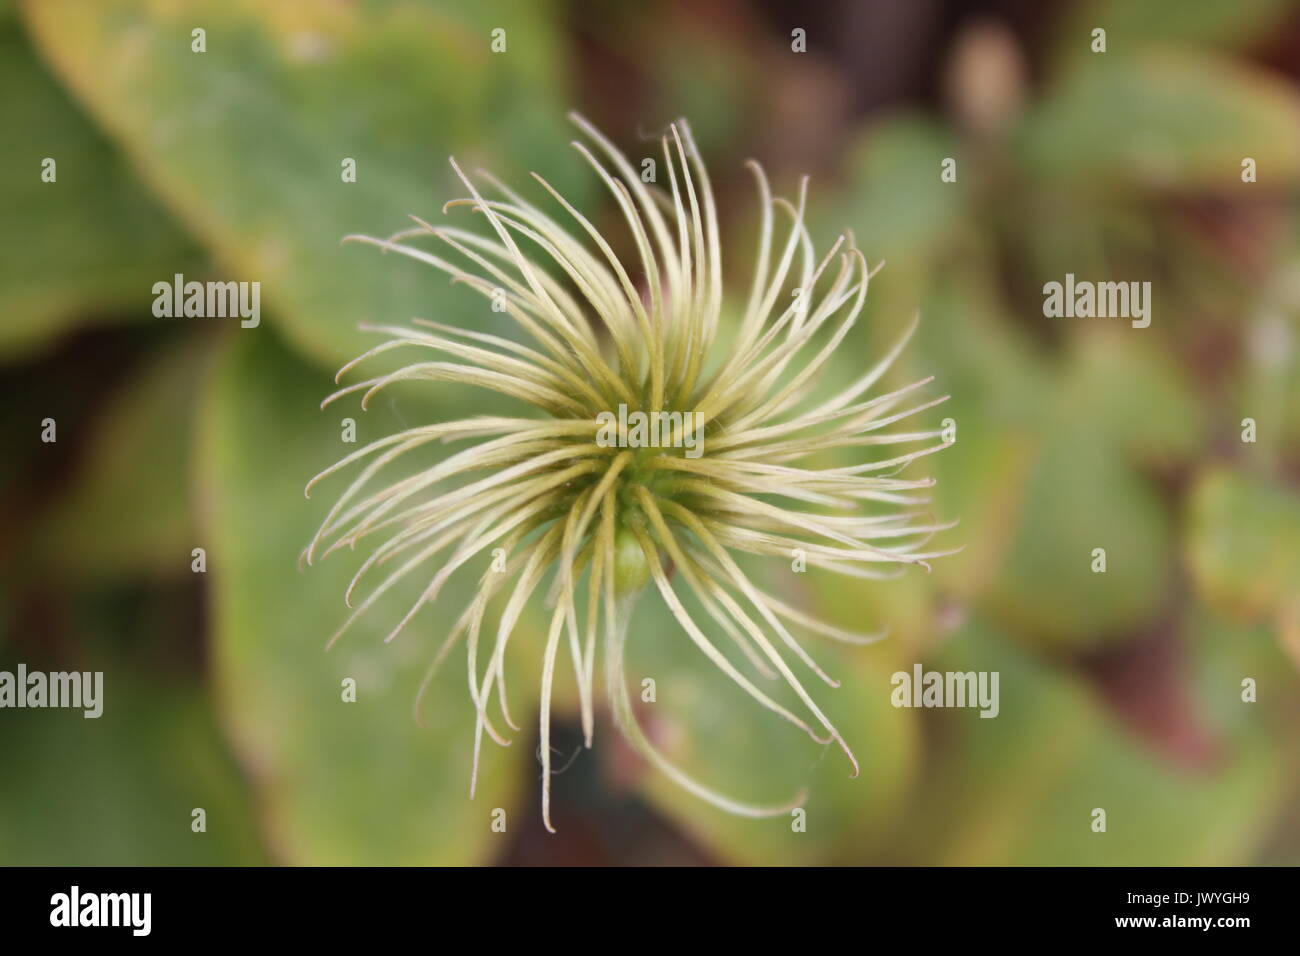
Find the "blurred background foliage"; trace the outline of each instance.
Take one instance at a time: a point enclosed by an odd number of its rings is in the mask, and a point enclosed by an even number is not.
[[[982,0],[770,0],[263,2],[248,0],[37,0],[0,3],[0,307],[0,426],[0,666],[106,671],[106,713],[0,713],[0,863],[1300,863],[1300,5],[1292,0]],[[809,171],[819,243],[850,227],[869,259],[888,261],[831,374],[849,380],[920,310],[924,323],[895,380],[935,374],[959,433],[955,446],[912,467],[939,479],[933,506],[966,550],[924,573],[870,586],[769,572],[770,588],[853,628],[890,627],[890,638],[866,649],[817,649],[844,686],[819,696],[864,761],[862,777],[756,707],[695,651],[664,609],[645,599],[629,644],[629,673],[655,677],[660,696],[642,717],[670,756],[730,794],[779,801],[808,786],[808,828],[727,818],[643,768],[606,725],[554,782],[556,838],[540,830],[536,740],[486,750],[477,800],[467,799],[472,713],[458,666],[442,671],[415,721],[411,707],[432,647],[473,584],[462,584],[397,643],[381,641],[411,595],[386,600],[328,655],[350,566],[296,566],[324,504],[302,500],[304,480],[341,455],[339,416],[356,415],[361,442],[413,422],[485,410],[492,403],[451,387],[403,391],[364,414],[318,410],[335,368],[367,343],[357,323],[424,316],[482,328],[483,302],[417,263],[338,242],[348,232],[390,233],[456,195],[447,154],[516,182],[535,169],[606,225],[618,214],[568,147],[567,109],[581,109],[636,157],[668,119],[690,116],[719,193],[733,285],[744,288],[756,222],[745,158],[758,157],[784,193]],[[153,319],[151,285],[174,274],[262,282],[264,323]],[[890,707],[890,674],[919,660],[927,669],[1000,671],[1001,716]],[[1152,324],[1043,318],[1041,288],[1065,275],[1153,283]],[[538,623],[529,618],[514,646],[513,710],[534,712]],[[561,676],[555,742],[563,766],[580,744],[572,682]],[[1091,808],[1107,808],[1108,833],[1089,831]],[[358,703],[340,703],[342,677],[358,680]],[[207,809],[207,833],[190,833],[191,808]],[[508,810],[508,833],[488,829],[494,807]],[[208,573],[190,572],[192,548],[206,548]],[[1242,679],[1258,681],[1258,703],[1241,703]],[[57,158],[57,183],[40,181],[43,158]],[[44,418],[57,420],[58,443],[39,441]],[[1107,548],[1107,573],[1091,573],[1094,547]],[[1242,158],[1255,159],[1259,182],[1241,182]],[[494,27],[507,29],[507,52],[490,52]],[[190,52],[193,28],[206,29],[207,53]],[[340,181],[342,158],[356,159],[357,182]],[[957,182],[939,181],[945,157],[957,159]],[[792,30],[806,30],[808,52],[791,52]],[[1090,51],[1096,27],[1108,31],[1105,54]]]

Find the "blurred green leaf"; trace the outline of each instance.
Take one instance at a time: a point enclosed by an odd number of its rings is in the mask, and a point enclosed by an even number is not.
[[[1300,786],[1300,749],[1293,744],[1300,736],[1300,642],[1293,643],[1288,657],[1274,626],[1243,626],[1197,608],[1191,613],[1188,629],[1189,641],[1194,653],[1193,689],[1196,701],[1214,725],[1239,736],[1252,735],[1272,742],[1279,770],[1290,780],[1291,794]],[[1292,800],[1270,819],[1266,813],[1263,817],[1273,828],[1259,856],[1252,863],[1296,866],[1300,861],[1300,818]],[[1244,679],[1254,680],[1256,699],[1252,704],[1242,700]],[[1297,609],[1293,639],[1300,636],[1300,608]]]
[[[1124,449],[1131,461],[1155,465],[1189,460],[1205,450],[1206,415],[1188,375],[1159,339],[1145,333],[1135,334],[1127,325],[1116,329],[1088,325],[1086,321],[1074,328],[1073,370],[1067,381],[1068,392],[1063,399],[1074,407],[1085,408]]]
[[[490,830],[492,811],[538,812],[517,804],[523,769],[536,766],[528,731],[536,701],[534,680],[517,678],[510,683],[512,711],[527,729],[505,750],[485,739],[476,800],[468,799],[474,721],[461,651],[452,655],[428,691],[422,729],[411,716],[417,687],[434,650],[473,592],[453,578],[436,609],[425,609],[391,645],[382,641],[428,580],[395,588],[362,617],[329,654],[323,644],[347,617],[342,594],[357,563],[340,554],[300,572],[297,558],[328,509],[328,500],[303,500],[305,480],[353,447],[340,442],[339,417],[350,412],[317,407],[329,378],[303,365],[265,330],[233,332],[203,409],[198,474],[212,596],[219,706],[239,753],[252,771],[280,859],[297,864],[460,864],[487,861],[508,839]],[[342,702],[341,681],[348,676],[357,681],[357,702]],[[511,646],[525,654],[531,636],[521,633]],[[520,669],[530,678],[538,672],[535,664]]]
[[[895,853],[911,862],[958,865],[1235,865],[1250,860],[1286,794],[1278,747],[1254,728],[1217,726],[1222,753],[1211,767],[1181,767],[1147,750],[1102,711],[1094,697],[1072,677],[1050,670],[1014,649],[980,621],[949,640],[927,669],[999,672],[1000,714],[983,720],[974,709],[927,711],[936,754],[929,774],[918,781],[910,817],[899,824]],[[1106,833],[1091,830],[1095,807],[1106,810]]]
[[[1279,251],[1278,262],[1273,274],[1261,284],[1253,304],[1239,307],[1250,312],[1243,326],[1243,347],[1235,387],[1234,406],[1238,411],[1230,425],[1238,438],[1243,419],[1253,419],[1256,429],[1256,442],[1242,446],[1242,451],[1263,468],[1277,469],[1290,449],[1300,448],[1300,240],[1299,236]]]
[[[1210,605],[1225,614],[1248,621],[1265,619],[1286,606],[1300,612],[1300,496],[1294,490],[1263,478],[1227,468],[1211,468],[1201,476],[1191,494],[1189,505],[1188,557],[1196,587]]]
[[[76,322],[106,320],[118,313],[141,318],[149,315],[152,283],[160,276],[194,267],[199,260],[191,245],[138,183],[123,161],[80,114],[33,54],[19,27],[6,13],[0,23],[0,87],[11,92],[0,100],[0,127],[11,132],[0,158],[0,278],[0,356],[13,359],[38,348]],[[41,181],[46,158],[54,160],[55,182]]]
[[[1172,569],[1170,523],[1155,489],[1125,461],[1113,421],[1099,416],[1082,387],[1085,380],[1075,367],[1070,378],[1049,400],[1044,412],[1041,449],[1031,471],[1018,524],[1004,570],[990,591],[990,605],[998,616],[1027,640],[1040,645],[1091,645],[1117,637],[1147,620],[1163,602]],[[1105,549],[1106,571],[1093,572],[1094,549]]]
[[[53,0],[25,5],[27,23],[49,61],[160,194],[214,253],[229,280],[262,282],[262,308],[271,307],[292,343],[331,366],[361,351],[360,321],[399,321],[433,313],[446,322],[477,314],[473,295],[446,293],[447,283],[430,282],[427,266],[357,246],[339,246],[343,235],[358,232],[384,236],[409,226],[408,213],[433,218],[441,203],[466,191],[452,180],[446,157],[454,151],[469,171],[482,163],[510,182],[534,167],[563,189],[570,189],[583,162],[565,147],[564,99],[557,89],[559,53],[548,5],[504,0],[495,3],[417,1],[345,4],[312,0],[286,5],[206,0],[194,3]],[[491,52],[491,29],[506,28],[507,52]],[[206,52],[191,52],[191,30],[206,29]],[[356,161],[356,183],[341,181],[344,158]]]
[[[1244,625],[1211,612],[1201,605],[1192,605],[1187,628],[1189,644],[1194,651],[1193,690],[1198,704],[1214,724],[1238,732],[1268,733],[1282,744],[1300,734],[1300,668],[1276,639],[1276,629],[1272,626]],[[1282,761],[1294,779],[1300,772],[1300,750],[1282,745]],[[1256,681],[1257,701],[1245,707],[1242,699],[1242,679],[1248,677]]]
[[[1206,53],[1166,50],[1146,50],[1132,55],[1098,54],[1062,79],[1060,87],[1041,101],[1025,122],[1018,146],[1033,174],[1058,187],[1094,191],[1120,185],[1238,192],[1265,184],[1288,186],[1300,178],[1300,95],[1283,80],[1246,65]],[[1242,184],[1241,163],[1245,156],[1257,160],[1260,184]]]
[[[848,195],[829,204],[827,195],[820,198],[820,216],[830,229],[852,228],[857,244],[873,263],[884,258],[893,264],[951,241],[951,232],[960,213],[963,194],[960,173],[957,183],[944,183],[940,178],[942,160],[949,157],[958,158],[958,145],[948,129],[915,115],[904,114],[876,123],[849,146],[845,163],[851,177]]]
[[[163,346],[134,372],[100,415],[90,445],[78,466],[74,483],[59,499],[54,513],[38,538],[42,558],[83,575],[101,578],[153,573],[167,575],[189,574],[190,550],[195,546],[194,517],[188,491],[197,388],[204,378],[208,356],[215,343],[212,336],[194,336]]]
[[[6,712],[0,742],[5,758],[4,786],[0,786],[0,862],[8,866],[250,865],[267,862],[254,828],[255,815],[250,796],[217,732],[206,692],[195,686],[163,686],[142,680],[119,666],[106,666],[104,675],[102,716],[88,720],[80,710],[30,710]],[[206,810],[206,832],[191,831],[194,808]]]
[[[1063,60],[1091,56],[1092,29],[1100,27],[1107,30],[1107,52],[1125,53],[1147,45],[1174,42],[1204,44],[1222,48],[1242,46],[1256,39],[1280,18],[1295,11],[1294,0],[1236,0],[1230,3],[1213,0],[1084,0],[1071,6],[1056,32],[1059,52]]]
[[[1162,361],[1153,361],[1150,375],[1140,362],[1109,339],[1091,340],[1055,374],[1029,348],[1024,336],[1002,320],[1006,311],[988,277],[995,268],[989,250],[970,242],[961,246],[953,264],[924,284],[923,321],[894,378],[895,386],[934,374],[934,388],[953,397],[924,418],[930,428],[950,417],[957,426],[955,445],[912,465],[909,471],[937,478],[932,495],[937,518],[962,522],[934,544],[966,549],[936,562],[932,580],[908,576],[881,589],[884,619],[917,637],[935,632],[934,595],[984,602],[1028,640],[1043,646],[1092,643],[1142,623],[1159,606],[1172,564],[1170,528],[1155,491],[1130,462],[1187,454],[1199,436],[1196,411],[1179,376]],[[1107,549],[1108,573],[1091,572],[1093,548]],[[872,333],[873,352],[884,351],[892,333],[880,327]]]

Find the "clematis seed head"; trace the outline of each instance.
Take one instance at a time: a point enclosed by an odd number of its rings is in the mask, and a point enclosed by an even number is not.
[[[724,296],[722,238],[710,181],[687,123],[673,123],[660,140],[667,186],[645,184],[624,154],[583,118],[571,117],[587,141],[573,143],[627,223],[628,262],[588,218],[540,176],[536,203],[484,174],[472,178],[451,162],[468,195],[447,204],[445,214],[472,213],[486,229],[419,220],[389,237],[347,237],[426,263],[490,300],[516,328],[511,336],[418,318],[410,325],[364,326],[385,339],[339,371],[340,383],[378,355],[418,355],[400,368],[344,384],[321,404],[359,397],[361,405],[398,382],[447,382],[484,389],[511,400],[518,413],[421,423],[378,439],[331,465],[307,486],[354,471],[304,552],[306,563],[361,545],[365,558],[343,597],[353,610],[330,644],[396,584],[416,577],[424,588],[386,638],[394,639],[462,568],[481,574],[475,596],[449,627],[435,625],[436,648],[419,697],[452,649],[463,644],[475,723],[471,797],[484,736],[502,746],[518,731],[506,694],[506,650],[528,605],[540,603],[548,616],[538,687],[543,821],[550,830],[552,688],[562,649],[573,671],[586,746],[594,739],[596,650],[602,654],[606,703],[616,725],[649,763],[700,798],[734,813],[756,817],[788,812],[802,797],[774,806],[739,802],[694,779],[664,757],[641,728],[627,689],[624,658],[638,595],[657,592],[687,639],[757,703],[822,744],[837,744],[857,775],[858,759],[806,687],[811,679],[838,687],[804,646],[805,635],[862,645],[884,635],[845,630],[764,592],[736,560],[745,554],[870,581],[889,578],[953,551],[926,549],[933,536],[949,528],[928,511],[930,479],[903,476],[907,465],[946,446],[940,430],[915,423],[947,397],[925,398],[930,379],[878,390],[916,325],[844,388],[827,390],[829,364],[863,310],[873,270],[848,232],[818,258],[805,221],[807,179],[793,201],[774,195],[760,166],[750,162],[760,201],[757,246],[746,292]],[[427,467],[402,469],[411,454],[437,443],[469,443]],[[775,682],[786,702],[761,686]]]

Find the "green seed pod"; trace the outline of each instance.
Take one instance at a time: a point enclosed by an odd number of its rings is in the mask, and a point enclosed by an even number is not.
[[[620,596],[636,594],[644,587],[650,577],[650,569],[644,551],[633,532],[624,527],[617,532],[615,540],[615,574],[614,578],[616,593]]]

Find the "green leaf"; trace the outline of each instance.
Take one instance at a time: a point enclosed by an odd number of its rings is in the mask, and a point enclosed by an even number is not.
[[[355,232],[384,236],[409,226],[408,213],[433,219],[443,202],[466,193],[451,175],[446,158],[454,151],[469,171],[482,164],[520,187],[522,171],[534,168],[568,191],[585,164],[562,144],[571,136],[555,86],[560,60],[548,5],[523,2],[302,3],[274,5],[204,1],[192,3],[55,0],[25,6],[28,25],[48,60],[169,205],[217,256],[223,279],[261,282],[262,306],[305,353],[334,367],[366,344],[356,327],[363,320],[404,322],[416,314],[453,322],[484,314],[485,303],[466,289],[451,295],[447,281],[430,283],[427,266],[354,245],[340,246],[341,237]],[[490,30],[506,28],[507,53],[492,53]],[[206,29],[206,52],[192,52],[191,30]],[[343,160],[356,160],[356,182],[343,182]],[[452,211],[460,225],[472,223],[470,212]]]
[[[1206,439],[1206,415],[1188,375],[1164,343],[1145,332],[1136,335],[1127,325],[1112,329],[1084,322],[1069,329],[1075,334],[1073,364],[1065,400],[1074,407],[1088,407],[1090,416],[1105,424],[1107,432],[1124,450],[1127,457],[1136,462],[1164,466],[1189,460],[1203,452]]]
[[[1295,265],[1300,259],[1300,235],[1278,250],[1278,261],[1273,273],[1261,282],[1242,328],[1242,339],[1232,404],[1236,411],[1231,426],[1240,438],[1244,419],[1251,418],[1255,424],[1255,442],[1243,444],[1242,453],[1263,470],[1277,470],[1290,450],[1300,446],[1300,269]]]
[[[298,557],[325,514],[332,487],[305,501],[302,489],[310,476],[355,447],[341,443],[340,417],[357,415],[363,443],[392,415],[446,418],[446,406],[379,406],[365,414],[333,407],[322,413],[317,403],[330,385],[329,378],[303,365],[264,329],[233,332],[203,407],[199,457],[200,499],[204,505],[203,538],[211,580],[218,698],[226,726],[254,777],[278,854],[285,862],[303,864],[462,864],[486,861],[508,838],[491,830],[493,808],[505,809],[510,820],[537,807],[517,807],[523,768],[536,766],[530,729],[534,724],[537,664],[508,664],[518,676],[510,683],[512,711],[525,729],[506,750],[485,739],[476,800],[468,799],[474,716],[466,684],[463,649],[451,655],[427,694],[422,729],[411,716],[417,686],[434,651],[473,592],[454,578],[434,609],[425,609],[391,645],[382,641],[429,579],[389,592],[326,654],[324,643],[346,618],[343,591],[357,564],[345,551],[300,572]],[[343,702],[342,681],[350,676],[357,684],[356,702]],[[523,633],[511,645],[525,653],[536,636]]]
[[[1293,0],[1237,0],[1229,4],[1214,0],[1145,0],[1135,3],[1130,0],[1087,0],[1072,6],[1056,32],[1059,54],[1066,59],[1080,59],[1091,55],[1092,30],[1100,27],[1107,31],[1107,53],[1124,53],[1147,45],[1166,43],[1191,43],[1233,48],[1247,45],[1282,17],[1294,11]]]
[[[194,516],[188,491],[197,388],[205,373],[213,337],[196,335],[164,346],[147,358],[143,368],[135,370],[102,412],[71,487],[62,496],[38,539],[42,557],[66,569],[99,578],[148,573],[167,575],[189,574],[190,551],[195,545]]]
[[[1300,646],[1300,606],[1293,621],[1290,648],[1278,640],[1277,626],[1242,626],[1196,606],[1188,616],[1188,641],[1194,653],[1192,680],[1193,696],[1211,724],[1237,737],[1254,736],[1271,742],[1279,769],[1290,781],[1291,794],[1300,786],[1300,749],[1294,744],[1300,731]],[[1293,807],[1284,806],[1271,817],[1272,831],[1262,842],[1259,858],[1250,862],[1266,865],[1296,865],[1300,860],[1300,835]],[[1253,683],[1254,701],[1244,700],[1248,679]]]
[[[1047,96],[1025,122],[1018,147],[1033,174],[1052,184],[1087,190],[1118,186],[1213,190],[1242,195],[1260,185],[1241,183],[1242,159],[1251,156],[1258,164],[1260,184],[1290,185],[1300,178],[1300,95],[1281,79],[1257,69],[1205,53],[1167,50],[1146,50],[1130,55],[1098,54],[1063,78],[1059,88]]]
[[[1189,609],[1186,631],[1189,645],[1194,651],[1192,689],[1196,701],[1215,725],[1243,733],[1261,733],[1277,738],[1286,754],[1283,762],[1293,778],[1300,777],[1300,749],[1284,745],[1300,731],[1300,668],[1276,638],[1276,629],[1270,625],[1244,625],[1227,619],[1204,606],[1193,603]],[[1242,700],[1244,678],[1255,680],[1256,700],[1251,704]]]
[[[12,133],[0,157],[0,269],[0,355],[13,358],[38,349],[76,322],[147,316],[152,283],[160,276],[193,267],[198,260],[191,244],[142,188],[119,155],[99,135],[47,73],[27,43],[18,24],[6,15],[0,23],[0,86],[14,92],[0,100],[0,127]],[[54,160],[55,182],[42,181],[45,159]]]
[[[956,183],[947,183],[940,180],[941,164],[948,157],[958,158],[956,143],[946,129],[917,116],[905,114],[875,125],[850,146],[846,164],[852,175],[849,193],[830,206],[823,195],[820,217],[830,229],[852,228],[858,245],[873,263],[881,258],[896,262],[950,242],[965,193],[960,174]]]
[[[1040,450],[1032,468],[1004,572],[992,584],[988,605],[1000,619],[1031,643],[1047,646],[1091,646],[1121,637],[1147,620],[1164,600],[1173,565],[1170,523],[1154,487],[1125,460],[1120,438],[1110,420],[1099,416],[1082,387],[1087,381],[1077,365],[1046,406]],[[1105,571],[1094,571],[1095,549],[1105,550]]]
[[[255,813],[249,794],[221,740],[204,690],[191,685],[160,685],[116,665],[104,667],[102,716],[88,720],[80,710],[6,710],[2,743],[6,766],[0,793],[0,861],[9,866],[251,865],[268,862],[254,828]],[[195,807],[206,811],[206,832],[194,833],[191,828]],[[5,660],[4,669],[13,671],[14,662]]]
[[[979,620],[950,640],[926,669],[999,672],[1000,713],[988,720],[969,708],[928,711],[937,748],[928,774],[917,781],[910,817],[899,823],[894,854],[913,862],[944,865],[1234,865],[1251,862],[1282,803],[1287,785],[1280,766],[1281,742],[1243,724],[1210,723],[1218,742],[1216,759],[1206,766],[1182,766],[1151,752],[1100,708],[1094,695],[1074,678],[1048,669],[1017,651]],[[1106,811],[1106,833],[1091,830],[1096,807]]]
[[[1190,495],[1188,557],[1197,590],[1214,609],[1241,621],[1261,621],[1287,608],[1300,621],[1300,494],[1278,483],[1224,466],[1205,470]]]

